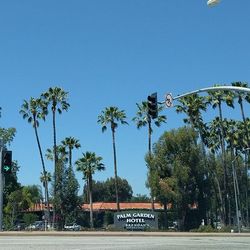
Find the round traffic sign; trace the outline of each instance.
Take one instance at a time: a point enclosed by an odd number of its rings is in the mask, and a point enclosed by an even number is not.
[[[168,107],[172,107],[173,105],[173,98],[171,93],[167,93],[169,94],[166,94],[165,101],[166,106]]]

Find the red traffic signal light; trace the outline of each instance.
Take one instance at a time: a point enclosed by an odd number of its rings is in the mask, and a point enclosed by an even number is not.
[[[12,171],[12,151],[3,151],[2,154],[2,173],[6,174],[10,174]]]
[[[153,119],[157,118],[158,116],[158,108],[157,97],[157,93],[155,93],[151,94],[150,96],[148,96],[147,100],[148,98],[148,115]]]

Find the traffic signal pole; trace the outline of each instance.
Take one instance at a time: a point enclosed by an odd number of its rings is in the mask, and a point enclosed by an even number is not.
[[[4,183],[4,176],[2,172],[2,160],[3,148],[4,146],[2,140],[0,140],[0,231],[4,230],[3,229],[3,199]]]

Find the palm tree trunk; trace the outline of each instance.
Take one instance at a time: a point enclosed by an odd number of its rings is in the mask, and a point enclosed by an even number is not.
[[[151,119],[150,115],[148,115],[148,150],[149,156],[151,159],[152,151],[152,145],[151,140],[152,134]],[[150,194],[151,204],[151,208],[153,212],[155,208],[154,207],[154,199],[151,185],[149,185],[150,189]],[[151,172],[152,172],[151,166],[149,166],[149,176],[151,176]]]
[[[53,228],[54,228],[56,216],[57,205],[55,201],[56,196],[57,194],[58,176],[57,161],[56,138],[56,120],[55,109],[52,110],[53,114],[53,138],[54,146],[53,144],[54,158],[54,198],[53,215]]]
[[[47,209],[47,217],[46,215],[48,222],[49,226],[50,224],[50,216],[49,199],[48,186],[47,173],[45,167],[45,165],[43,157],[42,151],[38,134],[36,123],[36,121],[33,123],[35,124],[34,128],[35,130],[35,134],[38,146],[39,151],[42,164],[44,179],[45,196],[45,206],[47,207],[46,211]]]
[[[148,116],[148,150],[150,157],[152,152],[151,143],[151,138],[152,132],[151,123],[151,119],[149,115]]]
[[[118,177],[117,172],[117,168],[116,153],[115,137],[115,132],[113,128],[112,129],[112,139],[113,147],[114,163],[114,168],[115,182],[115,186],[116,198],[117,210],[119,213],[120,209],[119,199],[118,192],[118,185],[117,181]]]
[[[221,139],[220,141],[222,153],[222,162],[224,173],[224,198],[225,216],[225,220],[224,222],[227,226],[229,223],[229,203],[228,186],[228,175],[226,163],[226,154],[225,147],[224,128],[222,122],[223,120],[222,115],[222,111],[221,104],[218,105],[219,109],[220,125],[220,135]]]
[[[93,218],[93,208],[92,193],[92,176],[90,175],[88,183],[89,196],[90,212],[90,226],[93,230],[94,227]]]
[[[73,149],[69,148],[69,166],[72,170],[72,150]]]

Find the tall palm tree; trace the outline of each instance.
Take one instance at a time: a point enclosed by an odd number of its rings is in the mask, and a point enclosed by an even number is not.
[[[107,125],[110,124],[110,126],[112,134],[113,154],[114,160],[114,169],[115,183],[116,201],[117,207],[117,211],[120,211],[119,200],[118,192],[117,177],[118,177],[117,172],[117,166],[116,153],[115,134],[119,122],[122,124],[129,124],[124,120],[126,119],[126,115],[124,110],[119,110],[118,107],[111,106],[105,108],[98,117],[98,121],[97,121],[102,127],[102,132],[105,132],[107,129]]]
[[[72,168],[72,151],[75,147],[77,149],[81,147],[81,146],[78,139],[76,139],[73,137],[67,137],[62,141],[62,145],[67,148],[69,149],[69,168]]]
[[[94,227],[93,220],[93,211],[92,192],[92,187],[93,175],[96,171],[100,171],[105,170],[104,164],[100,161],[102,161],[102,157],[96,156],[97,155],[93,152],[91,152],[87,151],[87,152],[82,154],[82,158],[79,159],[75,162],[77,171],[81,171],[83,174],[83,178],[88,181],[87,182],[89,199],[90,207],[90,225],[92,229]]]
[[[44,188],[45,188],[47,182],[47,186],[50,181],[51,183],[52,178],[51,173],[46,171],[45,173],[41,172],[40,179],[41,182]],[[50,218],[50,206],[49,197],[49,193],[46,193],[45,191],[45,201],[48,201],[48,204],[46,204],[47,206],[47,212],[48,212],[46,217],[49,218]],[[49,225],[50,225],[50,221],[48,220]]]
[[[214,91],[209,91],[208,101],[212,106],[213,109],[218,108],[219,114],[219,125],[220,145],[222,153],[222,162],[224,173],[224,197],[225,203],[224,201],[225,211],[225,220],[224,222],[227,226],[229,223],[229,214],[228,185],[228,172],[226,164],[226,160],[225,131],[223,124],[222,103],[224,102],[229,106],[233,108],[234,107],[233,102],[233,96],[231,92],[227,91],[220,91],[212,92]],[[220,85],[216,85],[214,86],[218,86]]]
[[[152,120],[151,118],[149,114],[148,116],[148,102],[146,101],[141,102],[143,103],[137,104],[139,103],[136,104],[138,109],[136,115],[137,116],[132,119],[136,124],[138,130],[139,129],[146,126],[148,127],[148,150],[149,154],[151,154],[152,148],[152,139],[151,141],[153,131],[152,126]],[[154,124],[158,127],[160,127],[162,123],[166,123],[166,119],[167,119],[165,115],[158,115],[157,119],[155,119],[153,120]],[[163,110],[163,106],[158,106],[158,114]]]
[[[140,104],[136,103],[137,107],[137,111],[136,116],[131,120],[136,123],[137,129],[139,129],[143,127],[148,127],[148,149],[149,157],[151,157],[152,147],[152,135],[153,131],[152,126],[152,121],[154,122],[155,126],[160,127],[162,123],[166,123],[166,116],[162,115],[158,115],[156,119],[151,119],[151,117],[148,113],[148,102],[143,100]],[[148,185],[151,190],[150,191],[152,210],[154,210],[154,196],[152,188],[150,182],[150,178],[152,174],[152,169],[149,165],[149,172]],[[158,114],[163,110],[163,106],[158,106]]]
[[[46,171],[46,175],[45,176],[43,172],[41,172],[40,177],[40,181],[44,187],[46,182],[48,183],[52,181],[52,178],[51,173]]]
[[[51,107],[53,119],[53,145],[54,151],[53,149],[54,157],[54,173],[55,171],[54,178],[55,186],[54,191],[54,195],[56,194],[57,190],[57,163],[58,159],[57,152],[56,147],[57,149],[56,134],[56,113],[57,111],[60,115],[63,111],[67,111],[70,105],[67,101],[68,96],[68,92],[65,92],[62,88],[58,87],[53,87],[55,88],[50,87],[47,92],[43,93],[42,96]],[[55,209],[53,209],[53,225],[55,222]]]
[[[28,123],[31,123],[34,129],[35,133],[35,135],[38,147],[41,161],[42,165],[43,174],[45,178],[44,186],[45,192],[45,203],[47,207],[48,211],[48,223],[50,223],[49,208],[49,203],[48,198],[49,198],[47,177],[46,179],[46,177],[47,173],[44,161],[43,154],[42,150],[38,133],[39,121],[39,119],[45,120],[45,117],[47,113],[46,103],[41,99],[40,98],[36,99],[32,97],[29,101],[25,100],[24,101],[19,112],[23,117],[23,119],[27,119]]]
[[[238,98],[238,104],[239,102],[242,118],[242,119],[244,123],[245,132],[248,144],[247,147],[249,147],[250,146],[249,135],[248,129],[247,127],[245,113],[244,109],[243,100],[244,100],[249,103],[250,103],[250,95],[249,93],[241,92],[235,92],[234,96],[237,98]],[[248,84],[244,82],[234,82],[233,81],[232,86],[242,87],[247,88],[248,86]]]

